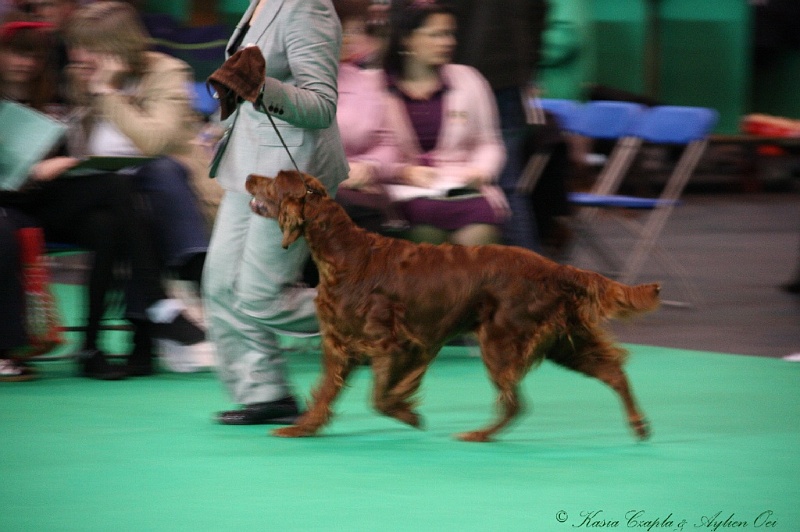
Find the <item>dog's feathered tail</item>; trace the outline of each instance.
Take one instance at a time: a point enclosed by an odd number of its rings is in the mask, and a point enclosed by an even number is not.
[[[634,286],[629,286],[606,278],[606,287],[600,290],[601,296],[600,304],[604,318],[626,318],[655,310],[660,305],[660,285],[656,283],[642,284]]]
[[[579,269],[566,265],[562,270],[564,278],[574,291],[581,294],[586,304],[578,306],[581,318],[586,323],[595,323],[609,319],[626,318],[652,311],[659,307],[660,301],[659,297],[660,285],[656,283],[645,284],[630,286],[620,283],[594,272]]]

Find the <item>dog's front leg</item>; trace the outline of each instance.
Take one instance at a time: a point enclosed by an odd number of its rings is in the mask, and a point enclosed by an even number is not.
[[[312,394],[312,400],[306,412],[298,419],[294,425],[273,430],[271,434],[282,437],[300,437],[313,436],[324,425],[329,421],[332,415],[331,405],[338,395],[355,364],[355,360],[347,355],[343,350],[331,347],[330,342],[323,340],[323,374],[316,388]]]
[[[398,351],[373,356],[372,365],[374,376],[373,402],[376,409],[383,414],[394,418],[415,428],[422,428],[423,422],[422,418],[414,408],[416,403],[414,396],[419,388],[430,361],[433,357],[419,353],[415,356],[409,356],[405,353]]]

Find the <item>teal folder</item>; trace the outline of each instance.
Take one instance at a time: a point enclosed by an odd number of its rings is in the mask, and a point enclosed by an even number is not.
[[[26,106],[9,101],[0,101],[0,190],[18,190],[27,180],[33,165],[45,158],[63,137],[67,129],[65,125],[49,117]]]
[[[77,165],[66,172],[66,176],[75,176],[103,172],[116,172],[124,169],[135,168],[155,159],[154,157],[140,156],[91,156],[81,160]]]

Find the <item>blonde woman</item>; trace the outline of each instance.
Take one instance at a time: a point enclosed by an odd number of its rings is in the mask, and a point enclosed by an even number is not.
[[[150,51],[150,39],[134,7],[125,2],[105,1],[84,5],[72,15],[65,33],[70,62],[68,68],[75,100],[83,106],[81,125],[71,139],[71,154],[81,156],[145,156],[151,160],[124,171],[131,176],[134,188],[141,197],[142,216],[147,220],[162,266],[174,270],[181,278],[199,283],[210,236],[200,206],[191,186],[189,171],[179,160],[191,150],[190,142],[195,133],[195,118],[191,108],[189,88],[193,75],[186,63],[161,53]],[[153,340],[164,336],[152,319],[141,310],[142,305],[134,299],[127,305],[136,329],[133,353],[129,360],[133,374],[152,374]],[[191,322],[182,320],[181,344],[197,346],[206,338],[204,332]],[[168,305],[159,311],[156,322],[180,316],[181,305]]]

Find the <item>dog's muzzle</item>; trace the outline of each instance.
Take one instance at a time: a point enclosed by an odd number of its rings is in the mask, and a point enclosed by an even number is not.
[[[265,203],[254,196],[250,201],[249,205],[251,209],[254,213],[264,217],[268,217],[268,211],[267,207]]]

